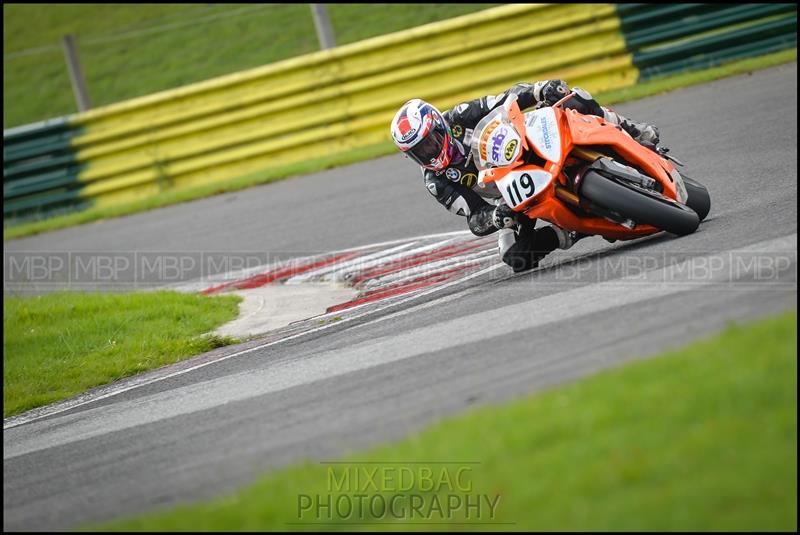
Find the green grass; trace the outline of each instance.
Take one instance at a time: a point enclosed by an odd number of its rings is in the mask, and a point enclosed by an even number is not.
[[[225,498],[111,523],[101,528],[117,530],[274,530],[297,529],[332,530],[368,529],[507,528],[518,530],[797,530],[797,376],[796,315],[795,311],[745,326],[732,325],[721,334],[658,357],[626,365],[507,405],[483,408],[437,424],[405,440],[350,457],[338,465],[306,463],[267,474],[255,484]],[[512,525],[470,525],[462,508],[443,526],[384,521],[380,507],[373,516],[344,512],[324,524],[294,525],[318,518],[312,510],[298,514],[300,495],[355,499],[356,494],[407,497],[416,493],[428,502],[463,490],[472,496],[501,497],[493,520],[485,509],[471,519]],[[419,477],[412,486],[398,479],[399,469],[418,477],[426,467],[440,478],[443,465],[452,483],[432,492]],[[352,481],[342,490],[337,490],[328,475],[339,481],[347,469],[378,469],[377,486]],[[380,524],[359,526],[346,523],[365,519]],[[411,464],[417,461],[445,461],[457,464]],[[394,467],[394,482],[382,482],[381,476],[391,475]],[[426,519],[440,521],[445,515],[433,514]],[[458,469],[470,468],[459,481]]]
[[[161,291],[119,294],[59,292],[35,297],[4,297],[3,330],[3,382],[4,417],[70,397],[97,386],[177,361],[237,341],[232,338],[203,334],[238,316],[238,296],[206,296]]]
[[[396,149],[391,142],[387,142],[345,152],[333,156],[266,170],[214,184],[175,192],[165,192],[142,201],[103,208],[90,208],[83,211],[33,222],[14,225],[9,221],[4,221],[4,240],[12,239],[148,210],[171,205],[225,192],[234,191],[303,174],[316,172],[369,159],[396,153]],[[711,81],[796,60],[796,48],[761,57],[737,61],[714,68],[656,79],[625,89],[595,95],[597,100],[607,106],[662,93],[679,88]],[[668,146],[670,140],[664,140]]]
[[[63,35],[72,34],[77,37],[80,58],[92,104],[100,106],[267,64],[319,50],[309,4],[66,4],[62,5],[4,4],[4,128],[69,114],[77,111],[60,42]],[[328,6],[337,44],[343,44],[485,9],[497,4],[332,4]]]

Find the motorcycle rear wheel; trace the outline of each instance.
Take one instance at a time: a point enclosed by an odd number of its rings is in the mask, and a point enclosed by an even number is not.
[[[660,229],[680,236],[693,233],[699,226],[700,219],[697,213],[689,207],[662,197],[656,192],[652,192],[621,182],[610,179],[594,171],[587,171],[581,181],[580,188],[580,194],[586,199],[637,223],[648,224]]]

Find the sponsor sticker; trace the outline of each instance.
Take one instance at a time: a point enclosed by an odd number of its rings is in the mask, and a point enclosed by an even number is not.
[[[460,135],[464,132],[463,131],[462,127],[459,125],[454,125],[452,128],[452,134],[457,137],[462,136]]]
[[[457,169],[451,167],[446,170],[445,174],[448,179],[455,182],[459,180],[461,176],[461,172]]]
[[[413,128],[412,129],[402,136],[401,141],[405,142],[409,140],[416,134],[417,130],[418,129]]]
[[[486,146],[489,139],[493,132],[497,129],[500,124],[500,119],[498,118],[486,126],[481,134],[479,142],[479,153],[482,160],[485,161],[487,160],[487,150]]]
[[[549,121],[543,119],[540,129],[542,134],[542,140],[544,147],[548,150],[552,148],[552,142],[550,129],[551,125],[550,125]]]
[[[477,182],[477,175],[470,173],[465,173],[461,178],[460,183],[465,186],[469,188],[473,188]]]
[[[498,128],[496,132],[493,136],[491,140],[491,153],[493,161],[497,162],[500,157],[500,149],[503,142],[507,136],[506,128]]]
[[[517,147],[518,141],[515,139],[513,139],[507,143],[504,152],[505,159],[508,161],[511,161],[515,153]]]

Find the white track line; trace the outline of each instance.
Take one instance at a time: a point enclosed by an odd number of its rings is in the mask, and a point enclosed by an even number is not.
[[[293,264],[298,265],[302,265],[306,263],[310,263],[325,255],[316,255],[282,260],[278,260],[273,262],[235,271],[230,271],[218,274],[202,277],[170,288],[176,291],[196,293],[218,286],[225,284],[233,284],[277,269],[281,269],[289,266]]]
[[[362,262],[367,262],[393,254],[414,246],[419,242],[410,242],[387,249],[380,250],[376,252],[350,259],[340,263],[335,263],[331,265],[294,276],[286,280],[284,284],[290,285],[303,283],[316,278],[322,278],[326,275],[332,272],[336,272],[345,271],[351,267],[357,265]],[[337,279],[334,275],[333,280]]]
[[[373,290],[390,284],[394,284],[411,280],[449,268],[464,267],[469,265],[478,264],[497,255],[496,249],[488,251],[482,251],[462,256],[455,257],[413,267],[381,277],[367,280],[362,286],[363,289]]]
[[[406,238],[393,240],[346,249],[332,252],[335,253],[341,253],[361,250],[376,247],[380,247],[392,245],[409,241],[418,241],[463,235],[466,236],[470,236],[473,234],[468,230],[462,230],[460,231],[452,231],[420,236],[412,238]]]
[[[381,265],[403,259],[414,255],[423,253],[443,247],[452,242],[458,242],[453,238],[439,241],[429,244],[417,247],[387,256],[375,259],[359,264],[356,269],[351,269],[339,271],[337,270],[335,278],[338,280],[342,278],[346,275],[358,273]]]
[[[420,288],[398,296],[390,297],[380,301],[373,301],[354,306],[343,310],[331,312],[312,318],[322,320],[330,317],[334,317],[367,307],[372,306],[374,307],[379,304],[385,304],[369,312],[377,312],[400,305],[437,292],[472,279],[500,268],[508,267],[499,261],[497,264],[490,266],[479,271],[448,282],[444,284]],[[362,314],[357,317],[362,317],[366,314]],[[339,325],[344,321],[338,321]]]
[[[471,231],[454,231],[420,236],[412,238],[404,238],[333,251],[323,254],[300,257],[277,261],[233,272],[227,272],[203,277],[175,285],[165,287],[176,291],[192,293],[200,292],[221,284],[241,280],[287,265],[291,262],[310,262],[323,256],[334,256],[341,254],[401,244],[417,243],[428,240],[458,236],[472,236]],[[164,289],[163,286],[156,289]]]

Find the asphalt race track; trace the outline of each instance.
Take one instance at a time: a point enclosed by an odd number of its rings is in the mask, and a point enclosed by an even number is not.
[[[686,166],[687,174],[706,184],[712,195],[712,212],[696,234],[678,239],[665,235],[611,245],[599,238],[586,239],[568,251],[551,255],[538,270],[516,275],[503,267],[385,308],[363,311],[324,331],[309,328],[283,341],[250,343],[241,355],[226,347],[227,357],[177,371],[54,414],[4,428],[4,529],[62,529],[218,495],[251,481],[265,470],[306,458],[331,460],[349,451],[402,437],[442,417],[476,406],[507,400],[638,357],[646,356],[720,330],[730,321],[751,319],[797,306],[797,68],[793,63],[619,106],[621,114],[660,126],[663,141]],[[443,211],[424,189],[417,168],[397,155],[357,165],[96,224],[82,226],[5,243],[5,251],[271,251],[289,257],[465,228],[464,220]]]

